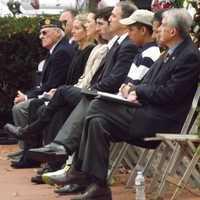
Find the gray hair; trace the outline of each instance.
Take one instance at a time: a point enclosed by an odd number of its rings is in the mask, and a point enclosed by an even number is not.
[[[192,16],[189,13],[185,8],[175,8],[168,10],[163,13],[163,17],[166,17],[167,19],[167,23],[171,26],[177,29],[181,37],[185,38],[189,33],[193,22]]]
[[[129,1],[121,1],[119,2],[115,5],[121,7],[122,13],[121,19],[122,18],[126,18],[130,16],[134,11],[138,9],[136,5],[133,3]]]
[[[58,33],[59,31],[59,37],[60,39],[64,37],[65,37],[65,32],[60,28],[55,27],[55,31],[56,29]]]

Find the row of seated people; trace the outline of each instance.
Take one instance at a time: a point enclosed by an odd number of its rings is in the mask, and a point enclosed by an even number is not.
[[[58,88],[50,101],[40,112],[38,118],[25,127],[16,127],[8,123],[5,127],[10,133],[27,144],[28,148],[22,153],[41,162],[48,162],[50,168],[40,170],[40,174],[53,169],[59,168],[69,156],[75,153],[70,170],[59,175],[51,177],[51,182],[60,185],[66,185],[69,192],[69,185],[75,185],[76,191],[86,190],[83,194],[71,199],[112,199],[112,195],[106,180],[108,171],[109,150],[110,142],[117,142],[124,141],[131,144],[146,137],[152,137],[157,132],[179,132],[189,109],[198,82],[200,58],[199,51],[193,44],[189,35],[190,28],[192,24],[192,18],[185,9],[171,9],[162,13],[162,22],[159,27],[160,19],[156,21],[152,12],[138,9],[130,3],[120,2],[113,9],[110,17],[106,19],[102,16],[93,14],[93,20],[88,16],[92,27],[96,26],[101,37],[109,34],[111,39],[107,45],[107,51],[98,64],[98,70],[90,80],[89,87],[92,92],[81,92],[81,88],[76,85],[65,85]],[[54,126],[50,126],[54,136],[41,148],[32,148],[30,144],[35,137],[42,137],[40,131],[53,122]],[[126,105],[97,98],[96,90],[111,93],[117,93],[135,106]],[[165,53],[160,55],[159,47],[154,43],[155,37],[158,44],[166,48]],[[59,128],[54,129],[55,124],[60,120],[56,115],[62,112],[62,122],[58,124]],[[97,45],[90,54],[85,70],[92,56]],[[89,33],[89,24],[86,29]],[[49,131],[44,134],[49,134]]]
[[[114,60],[107,59],[108,66],[112,66],[112,71],[115,76],[113,81],[108,79],[107,82],[103,81],[99,85],[97,81],[101,75],[102,68],[104,67],[104,60],[101,64],[99,63],[105,55],[109,48],[114,44],[115,40],[117,40],[117,36],[110,41],[108,45],[104,45],[100,44],[96,46],[91,54],[91,56],[87,63],[86,69],[83,75],[79,80],[77,84],[73,88],[72,84],[66,84],[59,88],[54,96],[55,100],[58,93],[59,95],[60,91],[64,91],[67,95],[64,100],[65,100],[62,104],[59,101],[59,107],[63,104],[70,104],[67,107],[69,114],[73,108],[78,102],[80,98],[78,95],[81,96],[79,87],[86,87],[84,88],[90,87],[90,81],[93,88],[97,88],[103,90],[103,87],[107,89],[107,91],[117,90],[128,71],[133,58],[136,53],[137,49],[135,45],[128,39],[127,34],[124,34],[124,39],[126,38],[125,42],[125,46],[128,50],[127,53],[127,57],[123,58],[120,62],[117,62],[113,59]],[[119,27],[113,27],[117,30],[112,31],[115,33],[111,33],[110,29],[108,26],[108,22],[111,12],[111,8],[106,8],[108,9],[103,10],[103,17],[98,17],[97,21],[100,20],[97,25],[94,19],[94,14],[88,14],[88,20],[93,22],[83,31],[95,34],[98,33],[104,42],[112,38],[113,35],[117,34],[118,31],[121,31],[121,26],[118,22]],[[21,128],[26,126],[21,123],[17,123],[24,117],[23,112],[20,104],[16,104],[13,109],[13,117],[16,125],[20,124]],[[28,106],[29,108],[33,105],[34,108],[36,103],[37,104],[43,103],[41,99],[33,99],[35,100],[30,99],[31,101]],[[48,113],[52,108],[51,104],[57,103],[57,99],[56,101],[52,99],[46,109]],[[125,8],[131,13],[133,12],[133,8],[125,4]],[[80,57],[75,56],[75,61],[78,62],[83,63]],[[49,120],[45,117],[40,117],[40,119],[45,119],[45,122]],[[34,123],[36,127],[38,131],[39,129],[38,123]],[[83,85],[82,82],[87,80],[87,84]],[[113,67],[114,61],[116,65],[121,67]],[[95,75],[95,71],[99,66],[99,69]],[[67,111],[65,110],[63,115],[67,115]],[[108,72],[107,72],[104,79],[106,80]],[[65,102],[66,100],[70,101],[69,103]],[[113,87],[116,83],[118,86]],[[105,30],[97,30],[101,28]],[[90,69],[89,74],[87,69]],[[71,94],[70,98],[67,97]],[[46,140],[47,144],[49,139]],[[82,33],[78,35],[84,35]],[[86,58],[85,54],[83,57]],[[28,109],[31,110],[36,110],[34,109]],[[23,119],[23,121],[28,121],[26,120]],[[96,30],[96,25],[98,26]],[[58,99],[61,101],[63,99]],[[49,113],[49,118],[51,117]],[[125,33],[125,30],[122,31]],[[85,36],[82,38],[85,39]],[[30,141],[33,143],[33,140]],[[50,91],[48,94],[50,95]],[[68,91],[71,90],[71,92]],[[67,116],[64,117],[67,118]]]
[[[87,80],[88,83],[89,81],[88,79],[92,77],[92,75],[89,76],[89,78],[83,75],[75,86],[77,86],[75,88],[71,86],[62,86],[62,92],[63,91],[67,93],[65,96],[65,99],[67,98],[68,98],[69,104],[65,110],[64,112],[62,108],[62,112],[65,120],[67,116],[67,109],[69,110],[68,112],[71,112],[72,106],[74,107],[73,104],[75,104],[76,105],[80,98],[80,97],[77,96],[78,95],[81,96],[79,88],[81,87],[77,88],[84,79]],[[94,74],[94,67],[96,67],[96,65],[99,65],[99,61],[102,59],[102,53],[99,48],[99,45],[97,45],[94,49],[92,54],[91,52],[91,57],[93,60],[89,59],[88,63],[89,63],[86,68],[89,68]],[[40,130],[42,125],[43,126],[46,124],[40,119],[45,119],[46,122],[50,120],[45,117],[44,116],[38,120],[33,124],[29,126],[29,133],[32,129],[32,132],[39,132],[36,130]],[[139,76],[138,77],[139,73],[136,74],[135,77],[138,76],[137,79],[140,79],[144,74],[151,65],[153,61],[150,60],[150,63],[148,60],[147,68],[143,70],[142,74]],[[35,104],[39,104],[43,101],[39,100],[35,100],[31,102],[29,108],[33,105],[34,109],[33,108],[29,110],[33,110],[35,113]],[[148,42],[150,44],[149,47],[153,46],[151,45],[155,46],[155,43],[152,43],[151,32],[152,32],[152,28],[150,26],[150,34],[146,35],[149,37]],[[77,95],[75,96],[75,94],[73,94],[74,98],[72,101],[70,97],[69,99],[66,95],[71,95],[69,91],[70,87],[71,89],[71,91],[75,91]],[[51,137],[46,140],[45,139],[46,143],[49,143],[49,140],[53,140],[50,138],[54,137],[55,133],[51,134],[46,135]],[[56,119],[56,123],[54,125],[54,132],[56,132],[55,129],[55,125],[57,125],[59,121],[59,127],[60,127],[60,123],[62,124],[61,119],[60,121]],[[107,84],[107,88],[106,92],[107,91],[113,92],[110,90],[115,89],[111,86],[113,85],[110,85],[110,89],[108,88],[109,84]],[[57,104],[59,100],[59,104],[57,105],[61,106],[63,103],[61,105],[61,98],[58,98],[58,96],[56,102]],[[110,10],[112,9],[108,8],[109,13],[107,15],[106,24],[107,22],[111,12]],[[155,55],[155,58],[152,59],[156,60],[159,55],[159,51],[157,51]],[[109,33],[104,34],[105,36],[103,37],[109,36],[108,40],[111,36],[111,33],[107,32]],[[93,29],[94,31],[95,23],[94,25],[95,21],[93,20],[93,24],[91,26]],[[52,111],[52,105],[47,106],[47,110],[49,110],[50,107]],[[92,16],[94,19],[94,16],[94,14],[87,16],[89,17],[89,21],[91,17]],[[107,46],[108,45],[103,45],[103,54],[105,51],[105,46]],[[45,115],[49,117],[47,118],[50,118],[52,114]],[[88,74],[87,69],[86,69],[84,74]],[[54,104],[55,100],[53,101],[51,101],[50,104]],[[120,76],[116,75],[117,78],[115,79],[120,78],[121,74]],[[87,87],[87,85],[84,86],[82,83],[82,87]],[[111,41],[110,43],[112,46],[113,41]],[[123,72],[125,67],[124,65],[122,72]],[[65,105],[67,103],[66,100],[64,102]],[[98,51],[98,57],[94,54],[97,54]],[[103,90],[104,89],[98,88],[99,90]],[[131,66],[129,65],[127,68],[129,68]],[[127,73],[127,69],[126,69],[125,73]],[[119,87],[120,84],[119,83],[117,87]],[[115,37],[113,40],[114,40],[117,38]],[[54,111],[55,109],[55,104],[54,106]],[[95,64],[94,61],[94,57],[95,59]],[[15,109],[14,112],[15,113],[16,113]],[[33,139],[31,142],[33,143]],[[149,46],[147,45],[148,46],[144,48],[146,48]],[[103,55],[104,57],[105,55],[105,54]],[[61,89],[61,88],[59,89],[60,91]],[[58,92],[55,93],[58,94]],[[131,58],[132,60],[132,55]],[[120,83],[122,82],[121,80]]]

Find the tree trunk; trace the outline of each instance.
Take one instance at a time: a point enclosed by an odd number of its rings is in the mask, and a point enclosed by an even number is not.
[[[97,7],[98,1],[99,0],[87,0],[88,8],[89,11],[95,11]]]

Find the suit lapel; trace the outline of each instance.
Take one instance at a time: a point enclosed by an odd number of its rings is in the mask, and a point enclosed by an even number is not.
[[[187,43],[191,41],[191,39],[189,36],[179,45],[178,46],[175,50],[169,57],[167,60],[167,62],[174,61],[176,59],[177,55],[180,55],[180,53],[182,50],[187,44]]]
[[[177,63],[173,61],[177,59],[177,56],[181,55],[180,52],[187,44],[191,39],[188,37],[180,44],[170,56],[166,59],[166,55],[161,55],[161,56],[153,65],[143,79],[145,83],[146,79],[147,80],[151,82],[151,81],[153,82],[159,76],[161,76],[157,74],[162,74],[162,71],[171,70],[176,64]]]
[[[45,79],[46,75],[48,71],[50,61],[54,53],[60,44],[60,43],[65,42],[67,42],[66,38],[63,38],[62,40],[58,42],[56,46],[54,48],[51,54],[50,52],[49,52],[45,60],[44,66],[43,67],[41,79],[41,83],[43,83]]]
[[[102,77],[105,72],[107,75],[108,70],[112,69],[110,67],[110,66],[115,59],[116,55],[117,52],[120,46],[118,42],[119,41],[116,41],[110,50],[107,54],[105,58],[104,69],[103,67],[102,75]]]
[[[48,67],[50,62],[51,55],[52,54],[48,53],[47,57],[46,57],[42,72],[41,81],[42,84],[45,78],[46,72],[48,71]]]
[[[113,58],[113,57],[119,46],[118,42],[116,40],[115,42],[104,58],[102,60],[99,67],[97,72],[96,72],[94,76],[98,78],[95,78],[95,79],[98,83],[99,79],[100,81],[104,73],[106,73],[108,69],[106,68],[110,68],[110,63],[112,62]]]
[[[143,78],[142,81],[142,83],[145,83],[147,81],[149,82],[154,81],[155,77],[157,77],[157,76],[162,68],[163,63],[164,65],[163,60],[163,58],[162,57],[158,59],[152,66]]]

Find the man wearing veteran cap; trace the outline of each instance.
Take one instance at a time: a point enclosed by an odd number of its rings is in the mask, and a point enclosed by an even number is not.
[[[28,124],[28,108],[30,103],[33,99],[37,98],[45,92],[47,92],[53,88],[56,88],[61,85],[64,84],[66,79],[68,68],[71,62],[74,53],[74,49],[72,45],[67,42],[65,38],[64,39],[65,34],[59,21],[54,19],[44,19],[40,24],[41,30],[40,28],[40,33],[39,37],[41,40],[42,47],[43,47],[49,50],[49,53],[44,63],[40,83],[40,85],[30,90],[25,94],[19,90],[14,100],[14,105],[12,110],[13,118],[15,125],[23,127]]]

